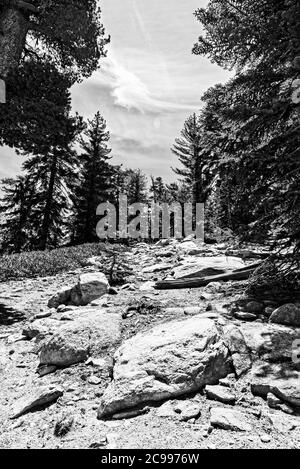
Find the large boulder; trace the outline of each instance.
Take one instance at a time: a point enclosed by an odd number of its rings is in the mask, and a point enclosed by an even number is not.
[[[92,272],[81,274],[78,279],[78,283],[72,288],[63,289],[57,293],[49,300],[48,305],[49,308],[58,308],[59,305],[64,305],[85,306],[97,299],[108,293],[109,289],[109,283],[105,275],[100,272]]]
[[[234,257],[227,257],[221,256],[219,257],[201,257],[186,259],[177,267],[173,270],[175,279],[186,278],[191,278],[211,276],[223,274],[229,270],[233,270],[245,267],[244,263],[241,259]]]
[[[141,333],[126,341],[115,353],[114,379],[104,393],[98,412],[98,417],[101,418],[146,402],[159,401],[199,390],[207,384],[217,384],[219,379],[226,377],[231,369],[231,362],[230,355],[213,321],[199,316],[195,316],[186,320],[172,322],[156,326],[146,333]]]
[[[295,327],[300,327],[300,308],[293,304],[287,304],[282,306],[281,306],[272,313],[270,319],[270,323],[274,323],[279,324]]]
[[[71,303],[76,306],[84,306],[108,293],[109,287],[109,283],[106,277],[103,273],[97,272],[91,273],[86,273],[79,276],[78,284],[72,289],[71,294]]]
[[[39,349],[40,365],[54,365],[60,367],[66,367],[76,363],[83,362],[90,356],[99,356],[111,346],[117,343],[120,339],[120,328],[121,318],[119,314],[109,313],[103,312],[98,309],[92,309],[84,310],[77,311],[72,318],[73,320],[67,323],[61,322],[59,327],[56,328],[52,335],[45,339],[42,343]]]

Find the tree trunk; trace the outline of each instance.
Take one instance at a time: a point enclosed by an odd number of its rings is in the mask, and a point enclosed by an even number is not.
[[[10,7],[6,7],[0,17],[0,78],[5,80],[9,72],[13,69],[18,66],[25,45],[26,35],[27,35],[29,26],[28,15],[24,10],[19,10],[18,8]]]
[[[57,155],[54,154],[53,159],[51,170],[49,185],[46,203],[45,208],[44,217],[42,226],[41,235],[39,246],[40,250],[45,250],[47,246],[49,232],[51,220],[51,213],[53,198],[54,186],[57,173]]]

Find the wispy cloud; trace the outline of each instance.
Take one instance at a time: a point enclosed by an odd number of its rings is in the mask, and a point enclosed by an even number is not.
[[[93,79],[98,85],[109,89],[115,106],[121,107],[130,110],[136,110],[142,113],[158,114],[166,112],[175,112],[182,111],[191,112],[195,110],[195,107],[188,104],[179,104],[169,101],[163,100],[157,97],[150,91],[148,87],[137,74],[127,69],[114,58],[111,53],[110,58],[105,59],[102,64],[102,68],[94,75]]]

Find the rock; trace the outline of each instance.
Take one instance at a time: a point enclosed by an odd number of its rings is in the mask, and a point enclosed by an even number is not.
[[[231,353],[232,357],[233,365],[237,376],[240,377],[244,374],[251,369],[252,365],[251,355],[250,354],[243,334],[239,328],[235,326],[229,325],[224,328],[224,333],[225,341]]]
[[[87,381],[88,381],[89,384],[95,385],[99,385],[101,383],[101,379],[98,377],[94,375],[93,375],[89,377]]]
[[[220,379],[219,382],[220,386],[223,386],[228,388],[231,387],[231,382],[229,378],[227,377],[223,379]]]
[[[47,318],[52,316],[52,312],[51,311],[47,311],[45,312],[41,312],[37,314],[36,313],[35,320],[37,320]]]
[[[12,419],[16,418],[37,408],[42,407],[46,405],[56,401],[60,397],[63,395],[63,390],[55,386],[47,387],[40,388],[36,390],[29,396],[24,398],[17,402],[13,412]]]
[[[246,309],[249,313],[258,314],[262,313],[264,309],[264,304],[256,301],[251,301],[247,303],[246,308]]]
[[[22,332],[26,339],[30,340],[34,338],[42,339],[53,332],[57,326],[59,322],[53,319],[46,319],[44,320],[36,320],[33,322],[25,325]]]
[[[78,283],[71,291],[71,301],[73,305],[78,306],[85,306],[103,296],[108,293],[109,289],[109,285],[108,281],[103,273],[97,272],[92,273],[88,273],[80,275]]]
[[[92,267],[101,268],[103,265],[103,260],[102,258],[98,256],[95,256],[88,259],[85,264],[88,267]]]
[[[193,419],[197,419],[201,414],[201,409],[199,404],[195,402],[191,401],[180,401],[174,400],[176,401],[169,401],[158,408],[157,415],[160,417],[166,418],[170,418],[181,421],[189,421]]]
[[[211,419],[210,421],[212,426],[218,428],[235,431],[240,431],[244,432],[252,430],[252,426],[248,423],[246,414],[232,409],[226,408],[217,407],[211,409]]]
[[[56,309],[62,304],[66,305],[69,301],[70,300],[71,290],[70,288],[64,288],[55,294],[48,302],[48,307],[50,308],[54,308]]]
[[[57,367],[55,366],[50,366],[47,365],[39,367],[37,371],[40,377],[43,377],[50,374],[54,373],[57,369]]]
[[[268,417],[271,423],[276,430],[281,433],[286,434],[290,434],[290,432],[300,427],[300,421],[295,418],[288,417],[281,413],[277,412],[276,413],[272,413],[268,414]]]
[[[268,406],[271,408],[276,409],[280,408],[280,406],[282,403],[281,399],[277,398],[274,394],[270,393],[268,393],[267,398]]]
[[[150,267],[145,268],[141,271],[144,273],[152,273],[159,272],[163,271],[168,270],[172,267],[171,266],[170,264],[156,264]]]
[[[220,293],[224,287],[224,284],[221,282],[210,282],[209,284],[205,286],[203,291],[206,293],[207,292],[217,294],[215,293]]]
[[[287,304],[280,307],[274,311],[271,315],[270,319],[270,323],[274,323],[279,324],[296,327],[300,327],[300,309],[298,308],[293,304]]]
[[[267,443],[271,442],[271,437],[269,435],[265,434],[263,435],[261,435],[260,438],[263,443]]]
[[[150,281],[146,282],[144,282],[139,288],[140,291],[154,291],[155,283],[156,282]]]
[[[199,307],[188,307],[184,308],[184,314],[187,315],[199,315],[201,312],[201,308]]]
[[[140,333],[124,342],[115,354],[114,379],[104,393],[98,412],[99,418],[115,413],[121,410],[135,407],[145,402],[158,401],[182,395],[200,389],[207,384],[216,384],[220,378],[225,378],[230,371],[230,356],[213,321],[209,319],[202,319],[200,315],[184,320],[171,322],[156,326],[146,333]]]
[[[141,409],[135,409],[131,411],[123,412],[116,414],[113,415],[113,420],[119,420],[130,419],[138,416],[143,415],[149,412],[150,408],[149,407],[145,407]]]
[[[189,255],[195,255],[199,254],[203,252],[203,247],[199,247],[195,242],[191,241],[185,241],[180,244],[179,249],[182,252]]]
[[[208,399],[215,400],[221,402],[225,404],[234,404],[236,400],[236,396],[229,390],[223,386],[211,386],[207,385],[205,389]]]
[[[253,361],[261,359],[272,362],[279,361],[287,361],[291,362],[291,356],[294,342],[299,339],[300,330],[274,324],[266,324],[256,322],[252,323],[241,323],[240,330],[243,335],[246,345],[250,352]]]
[[[174,406],[174,410],[176,414],[177,414],[180,421],[188,421],[192,419],[196,419],[200,416],[201,412],[201,408],[200,405],[194,402],[184,401],[178,401]]]
[[[77,310],[77,307],[75,306],[71,306],[61,305],[57,308],[57,312],[59,313],[63,313],[72,312]]]
[[[300,380],[300,372],[292,369],[286,364],[270,364],[266,363],[253,368],[251,378],[251,390],[253,394],[266,398],[270,392],[283,402],[296,407],[300,407],[300,388],[299,384]]]
[[[60,319],[62,321],[73,321],[73,317],[69,314],[63,314]]]
[[[74,421],[74,417],[70,414],[64,412],[58,419],[55,425],[54,434],[57,437],[62,437],[66,435],[71,429],[73,425]]]
[[[255,321],[257,318],[258,317],[254,314],[246,312],[235,312],[234,315],[236,318],[245,321]]]
[[[120,338],[120,331],[121,317],[117,314],[102,312],[98,310],[88,309],[79,309],[75,315],[72,322],[68,323],[59,322],[60,326],[54,331],[52,336],[48,338],[41,344],[40,351],[40,365],[54,365],[60,367],[65,367],[77,363],[86,361],[89,356],[98,356],[110,346],[118,342]]]
[[[198,258],[186,259],[177,267],[173,270],[175,279],[203,277],[222,274],[228,271],[240,268],[245,266],[244,262],[240,259],[231,257],[196,257]]]

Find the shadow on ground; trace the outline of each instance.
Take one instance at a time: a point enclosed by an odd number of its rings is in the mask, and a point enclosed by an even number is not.
[[[12,325],[16,323],[24,321],[26,317],[21,311],[15,310],[12,308],[2,303],[0,303],[0,326],[7,326]]]

